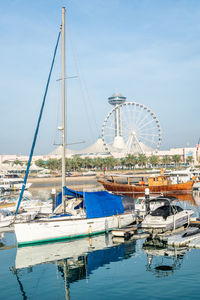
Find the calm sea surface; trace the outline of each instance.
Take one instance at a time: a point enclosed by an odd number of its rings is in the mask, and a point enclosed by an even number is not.
[[[36,246],[17,248],[15,236],[14,232],[0,233],[0,299],[116,299],[200,299],[200,250],[184,248],[177,248],[169,247],[159,244],[154,245],[152,241],[142,240],[131,240],[124,242],[118,239],[112,239],[111,235],[102,235],[91,238],[80,239],[67,242],[55,243]],[[189,206],[193,206],[195,211],[199,212],[199,206],[189,198],[185,203]]]

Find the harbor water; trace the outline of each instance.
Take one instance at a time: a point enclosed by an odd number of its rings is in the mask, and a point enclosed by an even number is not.
[[[17,246],[14,232],[5,232],[0,234],[0,276],[1,280],[0,291],[0,299],[116,299],[200,299],[199,290],[200,250],[196,249],[170,247],[153,241],[149,241],[144,239],[138,240],[131,239],[127,241],[114,238],[109,234],[57,243],[53,243],[19,248]],[[194,211],[199,211],[199,206],[193,204]],[[191,202],[184,201],[187,205],[191,206]]]

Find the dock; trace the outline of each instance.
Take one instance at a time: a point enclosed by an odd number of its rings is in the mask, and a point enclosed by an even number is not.
[[[112,230],[112,235],[115,240],[119,238],[119,239],[123,240],[132,239],[130,240],[137,239],[141,239],[146,238],[150,236],[150,233],[148,232],[143,232],[141,229],[140,224],[136,223],[138,224],[133,225],[129,225],[129,226],[123,228],[119,228],[114,230]]]
[[[182,228],[178,231],[170,234],[162,235],[158,235],[158,237],[160,240],[164,241],[170,246],[181,247],[186,246],[192,248],[200,248],[200,229],[196,227],[190,227],[186,229],[182,229]]]
[[[124,228],[120,228],[112,230],[112,235],[116,237],[122,237],[126,239],[127,239],[132,236],[132,235],[138,231],[138,225],[131,225],[133,226],[128,226]]]

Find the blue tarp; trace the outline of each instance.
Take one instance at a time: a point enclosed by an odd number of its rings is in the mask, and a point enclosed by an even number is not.
[[[96,218],[110,216],[122,213],[124,213],[124,208],[123,206],[121,197],[113,195],[105,191],[101,191],[99,192],[88,192],[84,193],[84,199],[86,211],[87,218]]]
[[[74,191],[65,187],[64,189],[66,197],[67,196],[74,197],[83,198],[83,202],[86,210],[86,214],[87,218],[96,218],[110,216],[122,213],[124,213],[124,209],[121,197],[119,196],[113,195],[105,191],[93,192],[84,192]],[[61,193],[56,196],[56,203],[55,207],[56,207],[61,204],[62,200],[62,193]]]

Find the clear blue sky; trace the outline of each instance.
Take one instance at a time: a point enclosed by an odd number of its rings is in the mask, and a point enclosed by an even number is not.
[[[117,91],[121,93],[131,101],[139,102],[151,108],[160,121],[163,135],[162,149],[173,147],[195,146],[200,136],[199,124],[200,120],[200,18],[200,1],[194,0],[92,0],[73,0],[69,1],[53,0],[9,0],[0,2],[0,95],[1,103],[0,126],[0,154],[29,154],[35,127],[46,83],[55,44],[61,21],[61,7],[66,6],[67,28],[67,76],[73,76],[79,74],[75,65],[79,65],[81,79],[84,84],[82,90],[78,79],[67,80],[68,96],[67,109],[68,139],[69,143],[85,140],[83,147],[94,142],[100,134],[104,118],[111,108],[106,99]],[[35,154],[47,154],[54,149],[53,143],[60,141],[55,136],[58,114],[58,105],[61,94],[60,89],[60,82],[56,81],[60,76],[60,59],[59,54],[55,67],[55,71],[51,82]]]

